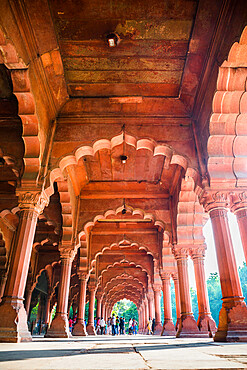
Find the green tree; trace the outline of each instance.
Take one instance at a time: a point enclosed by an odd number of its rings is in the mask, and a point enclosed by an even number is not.
[[[130,318],[134,319],[138,322],[139,322],[138,313],[136,305],[132,302],[128,300],[121,300],[115,304],[113,308],[112,313],[115,313],[115,315],[121,317],[121,316],[125,318],[126,328],[128,327],[128,322]]]

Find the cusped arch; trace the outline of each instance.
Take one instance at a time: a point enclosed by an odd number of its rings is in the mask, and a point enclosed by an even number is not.
[[[148,271],[139,264],[134,263],[136,262],[131,262],[126,259],[123,259],[119,262],[115,262],[112,264],[110,264],[105,268],[101,271],[101,273],[98,278],[99,280],[99,282],[102,278],[103,274],[109,270],[110,269],[117,268],[115,267],[120,267],[126,263],[131,267],[131,266],[141,270],[141,272],[145,272],[148,276]]]
[[[87,240],[88,235],[89,235],[92,228],[94,227],[98,220],[104,220],[108,219],[112,217],[117,217],[122,215],[123,206],[121,206],[114,210],[112,209],[108,210],[103,214],[99,214],[92,219],[94,220],[86,222],[83,229],[78,234],[78,238],[80,241],[83,240]],[[135,219],[135,217],[141,218],[141,219],[153,222],[154,226],[156,226],[160,231],[165,230],[165,225],[163,221],[161,220],[156,220],[153,214],[149,213],[147,213],[141,209],[137,208],[135,209],[129,206],[125,205],[125,209],[127,210],[126,215],[127,218],[130,214],[133,218],[133,222]]]

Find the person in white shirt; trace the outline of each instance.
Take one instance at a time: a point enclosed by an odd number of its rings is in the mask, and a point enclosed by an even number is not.
[[[112,316],[111,322],[112,330],[112,335],[114,336],[116,333],[116,318],[114,313]]]
[[[105,321],[103,317],[101,317],[100,323],[100,327],[101,335],[105,334],[104,333],[105,325]]]

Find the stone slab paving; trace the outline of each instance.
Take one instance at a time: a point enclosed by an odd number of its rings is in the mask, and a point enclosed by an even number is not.
[[[12,344],[0,343],[0,369],[9,370],[38,370],[42,369],[49,370],[57,369],[66,370],[92,369],[96,370],[111,369],[125,370],[164,369],[247,369],[247,343],[215,343],[210,339],[179,339],[168,337],[144,336],[138,335],[136,336],[120,336],[116,337],[106,336],[88,337],[68,339],[45,339],[40,337],[34,338],[33,342],[29,343]]]

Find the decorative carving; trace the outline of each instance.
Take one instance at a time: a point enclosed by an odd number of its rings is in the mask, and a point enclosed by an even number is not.
[[[89,274],[88,274],[84,272],[78,271],[77,274],[80,280],[82,280],[87,281],[89,277]]]
[[[229,194],[228,192],[224,192],[218,191],[217,192],[207,190],[209,191],[204,191],[200,196],[200,203],[203,204],[204,208],[206,212],[210,212],[215,209],[218,208],[224,208],[228,207],[230,203]]]
[[[66,247],[62,245],[60,247],[59,245],[59,250],[61,259],[68,259],[72,261],[73,261],[76,254],[76,251],[72,248],[74,247]]]
[[[177,246],[173,246],[172,249],[172,251],[177,261],[178,260],[187,260],[189,253],[189,248],[186,248]]]
[[[190,255],[194,262],[196,262],[198,260],[204,261],[205,255],[206,246],[201,246],[197,248],[194,248],[190,249]]]
[[[17,194],[19,198],[19,206],[21,210],[22,211],[26,211],[24,210],[31,211],[32,211],[38,214],[37,215],[41,214],[46,206],[47,206],[49,202],[49,198],[48,197],[44,192],[40,192],[40,190],[28,190],[17,189]]]

